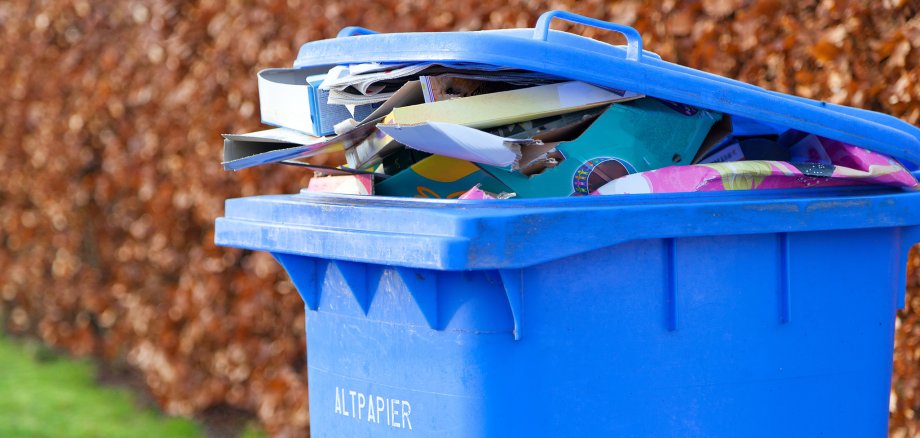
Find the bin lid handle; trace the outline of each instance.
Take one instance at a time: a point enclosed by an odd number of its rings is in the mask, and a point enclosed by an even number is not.
[[[357,26],[349,26],[341,29],[336,36],[336,38],[340,38],[347,37],[365,35],[374,35],[379,33],[377,32],[363,27]]]
[[[579,15],[571,12],[559,10],[553,10],[542,14],[539,18],[534,28],[533,39],[543,41],[547,41],[549,33],[551,21],[554,19],[558,19],[620,33],[624,35],[627,41],[626,48],[626,59],[639,62],[642,56],[643,46],[641,35],[637,30],[629,26],[621,24],[609,22]]]

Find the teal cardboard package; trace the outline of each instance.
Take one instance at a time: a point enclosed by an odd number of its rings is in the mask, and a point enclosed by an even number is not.
[[[481,165],[484,170],[506,185],[521,198],[555,197],[573,195],[587,195],[609,181],[628,174],[670,166],[691,164],[714,124],[722,119],[722,114],[649,97],[636,100],[612,105],[575,140],[559,143],[556,147],[558,162],[556,166],[530,176],[505,168]]]

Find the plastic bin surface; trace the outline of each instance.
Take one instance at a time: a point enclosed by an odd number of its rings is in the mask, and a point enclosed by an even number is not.
[[[520,201],[449,201],[318,195],[266,196],[230,200],[216,227],[218,244],[271,251],[287,271],[307,305],[307,337],[312,436],[598,436],[884,436],[887,426],[895,312],[903,299],[908,244],[920,240],[920,193],[868,187],[862,188],[680,195],[621,196]]]
[[[217,244],[271,252],[285,268],[306,304],[311,435],[316,437],[487,436],[884,436],[887,432],[895,311],[904,301],[907,250],[920,239],[920,193],[878,186],[797,190],[609,196],[529,200],[457,201],[313,194],[255,197],[227,200],[225,216],[216,221]],[[442,60],[499,63],[614,86],[812,132],[917,162],[917,129],[887,116],[789,97],[665,63],[638,48],[617,48],[564,33],[539,29],[550,20],[542,18],[536,29],[463,33],[354,36],[304,45],[296,64],[301,67],[365,61]],[[577,60],[594,52],[600,65]]]

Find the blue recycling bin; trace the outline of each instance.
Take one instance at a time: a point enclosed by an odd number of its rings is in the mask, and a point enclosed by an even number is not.
[[[217,244],[271,252],[287,272],[305,301],[311,434],[317,437],[640,436],[883,436],[887,433],[895,312],[903,306],[908,248],[920,240],[920,193],[876,186],[838,188],[470,201],[351,196],[308,193],[230,199],[216,225]],[[364,62],[478,62],[538,71],[610,87],[616,87],[832,138],[910,161],[920,162],[920,131],[890,116],[788,96],[668,63],[643,50],[638,34],[631,28],[552,11],[539,19],[536,28],[480,32],[385,34],[346,30],[341,38],[304,44],[294,66],[305,68]],[[625,33],[629,44],[620,48],[548,28],[554,17]]]

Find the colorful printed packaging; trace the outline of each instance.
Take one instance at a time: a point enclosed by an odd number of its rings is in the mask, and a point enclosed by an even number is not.
[[[651,98],[645,98],[612,105],[583,133],[575,140],[557,144],[556,149],[562,157],[556,166],[532,176],[493,166],[481,166],[522,198],[556,197],[574,195],[587,195],[613,179],[629,174],[676,164],[684,165],[691,163],[714,124],[721,119],[721,114]]]
[[[361,195],[374,195],[373,175],[369,174],[357,174],[355,175],[338,175],[332,176],[314,177],[309,180],[307,191],[316,192]]]
[[[629,175],[610,182],[593,193],[601,195],[619,194],[693,192],[714,191],[780,189],[875,184],[911,188],[917,188],[918,180],[895,160],[881,154],[833,140],[812,135],[807,135],[791,147],[800,152],[800,157],[811,162],[792,163],[777,161],[747,161],[705,164],[678,167],[674,166]]]
[[[375,191],[377,195],[411,197],[452,199],[457,198],[479,183],[482,190],[494,193],[509,192],[508,187],[490,176],[475,165],[467,161],[438,155],[433,155],[416,163],[407,169],[376,184]]]

